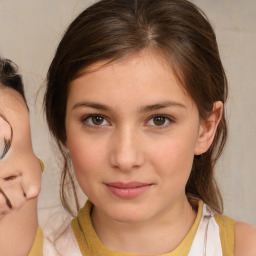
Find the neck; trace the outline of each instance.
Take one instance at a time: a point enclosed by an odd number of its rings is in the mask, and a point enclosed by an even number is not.
[[[187,234],[195,221],[196,213],[192,208],[186,198],[178,201],[171,208],[166,211],[143,222],[127,223],[117,221],[110,218],[96,207],[93,208],[91,219],[95,230],[102,243],[107,247],[115,251],[145,255],[164,254],[172,251],[180,244]]]

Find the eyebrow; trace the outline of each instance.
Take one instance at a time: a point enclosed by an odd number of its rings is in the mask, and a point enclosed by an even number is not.
[[[96,109],[100,110],[109,111],[112,109],[106,105],[97,103],[90,102],[84,101],[83,102],[79,102],[75,104],[72,108],[72,110],[73,110],[80,107],[87,107]]]
[[[166,102],[162,102],[150,105],[144,106],[140,108],[139,112],[143,113],[155,110],[157,110],[170,107],[177,107],[186,109],[186,106],[181,103],[173,101],[164,101]]]
[[[158,103],[140,107],[138,112],[140,113],[144,113],[165,108],[172,107],[176,107],[186,109],[187,107],[183,104],[178,102],[172,101],[163,101],[165,102],[160,102]],[[98,103],[83,101],[75,104],[72,108],[72,110],[73,110],[80,107],[87,107],[110,112],[113,111],[114,113],[113,108],[112,108],[106,105]]]

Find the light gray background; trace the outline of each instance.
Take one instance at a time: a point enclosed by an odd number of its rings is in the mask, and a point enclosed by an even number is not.
[[[229,122],[229,140],[225,151],[216,171],[224,198],[225,214],[246,222],[256,225],[256,131],[256,17],[256,0],[194,0],[193,2],[203,9],[211,21],[216,32],[222,58],[229,82],[229,99],[227,107],[227,114]],[[44,89],[44,81],[48,67],[57,45],[67,25],[86,7],[94,1],[75,0],[0,0],[0,55],[13,60],[20,66],[20,70],[23,75],[31,111],[32,135],[35,152],[45,161],[45,171],[43,175],[42,191],[39,200],[39,216],[42,227],[54,213],[59,211],[60,202],[58,193],[59,187],[59,169],[56,154],[52,149],[41,107],[41,100]]]

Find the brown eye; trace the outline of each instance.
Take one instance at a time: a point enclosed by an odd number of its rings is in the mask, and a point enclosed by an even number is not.
[[[173,121],[174,120],[170,117],[166,115],[153,115],[155,116],[151,116],[147,123],[148,126],[159,128],[164,128],[169,126]]]
[[[100,116],[92,116],[91,119],[93,124],[96,125],[101,125],[104,121],[104,117]]]
[[[83,119],[83,123],[88,125],[92,127],[101,126],[108,126],[109,124],[109,123],[104,116],[96,114],[91,114],[93,115],[90,115]]]
[[[162,116],[155,116],[154,118],[153,116],[153,121],[156,126],[161,126],[165,124],[166,120],[166,118]]]

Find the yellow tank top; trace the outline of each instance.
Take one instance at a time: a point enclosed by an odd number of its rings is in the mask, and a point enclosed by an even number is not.
[[[133,254],[116,252],[108,248],[102,244],[95,231],[92,224],[90,216],[92,205],[90,201],[87,201],[86,205],[79,210],[78,216],[71,221],[71,226],[76,239],[80,250],[82,255],[91,256],[138,256],[140,255]],[[228,217],[223,215],[215,214],[214,216],[215,220],[219,226],[219,230],[222,249],[223,256],[229,256],[233,255],[234,241],[234,227],[236,221]],[[199,202],[198,210],[196,219],[189,232],[184,239],[179,245],[176,249],[171,252],[166,254],[162,254],[161,256],[187,256],[191,247],[194,238],[201,218],[203,206],[203,202]],[[42,255],[43,247],[43,233],[39,227],[35,241],[29,256],[37,256]]]

